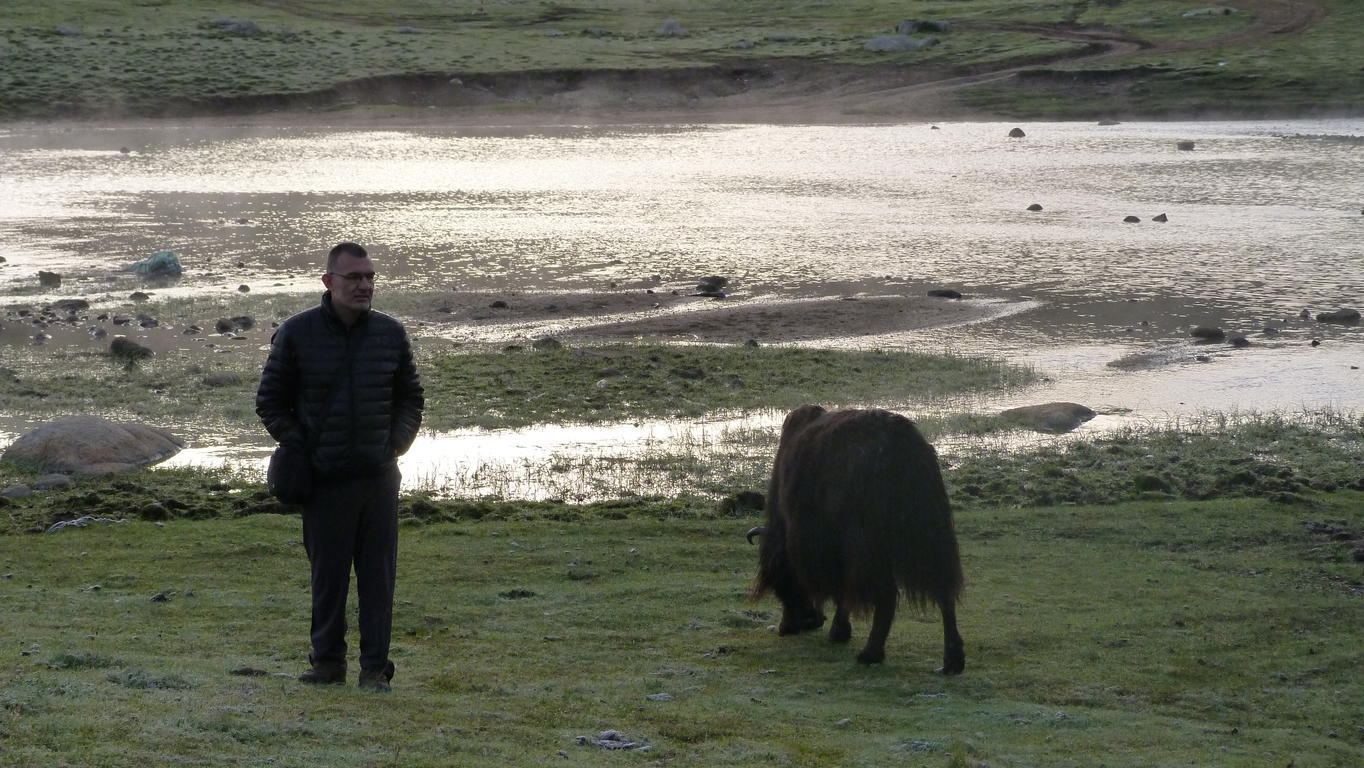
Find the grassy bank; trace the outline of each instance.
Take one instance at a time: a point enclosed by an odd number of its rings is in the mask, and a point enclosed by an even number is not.
[[[1364,495],[1342,492],[1322,497],[1316,510],[1252,501],[960,510],[957,518],[969,588],[960,614],[969,665],[960,679],[932,675],[942,648],[937,622],[903,612],[890,639],[888,663],[866,669],[853,663],[854,648],[831,645],[820,636],[776,637],[777,606],[743,598],[756,556],[741,535],[754,518],[445,523],[403,530],[395,623],[396,690],[381,705],[352,685],[318,690],[292,681],[306,655],[307,577],[297,520],[271,514],[236,520],[110,525],[7,540],[0,556],[0,600],[7,608],[0,635],[12,658],[0,673],[0,763],[19,766],[310,765],[362,766],[671,764],[675,765],[1152,766],[1348,766],[1364,761],[1364,690],[1357,685],[1357,650],[1364,639],[1359,564],[1306,522],[1333,519],[1354,531],[1364,530]],[[575,741],[612,728],[653,748],[646,753],[613,753]]]
[[[1350,0],[1325,0],[1327,15],[1323,22],[1295,34],[1273,35],[1253,41],[1183,50],[1151,50],[1097,63],[1059,63],[1007,81],[966,89],[960,94],[962,102],[993,113],[1027,119],[1084,118],[1131,116],[1162,117],[1252,117],[1270,115],[1297,117],[1364,113],[1364,81],[1357,66],[1341,66],[1343,60],[1357,61],[1364,53],[1358,31],[1364,28],[1364,6]],[[1210,20],[1191,23],[1167,12],[1153,23],[1139,24],[1141,18],[1152,19],[1137,3],[1124,3],[1108,9],[1091,2],[1083,20],[1089,24],[1118,25],[1147,39],[1157,39],[1166,34],[1181,35]],[[1189,3],[1165,3],[1175,10],[1189,10]],[[1249,19],[1247,14],[1238,14],[1241,23]]]
[[[919,428],[943,450],[942,464],[950,496],[957,508],[1042,507],[1053,505],[1108,505],[1140,500],[1155,502],[1262,499],[1312,512],[1320,496],[1342,490],[1364,491],[1364,473],[1359,460],[1364,448],[1364,421],[1350,416],[1318,413],[1315,417],[1271,415],[1237,417],[1213,416],[1156,429],[1130,430],[1090,441],[1059,441],[1055,437],[1037,438],[1034,446],[1017,444],[1025,438],[1014,432],[990,431],[973,437],[944,431],[961,427],[957,420],[921,419]],[[597,520],[638,516],[661,519],[730,517],[737,511],[729,500],[738,492],[764,490],[777,440],[777,429],[741,428],[705,444],[676,444],[621,457],[583,453],[549,457],[537,470],[536,482],[561,500],[537,502],[516,499],[514,479],[485,479],[479,489],[463,493],[444,485],[404,494],[400,513],[410,526],[474,520]],[[83,516],[141,520],[228,519],[287,511],[265,493],[258,480],[239,476],[228,470],[159,469],[128,476],[77,479],[72,487],[39,492],[23,499],[0,500],[0,533],[42,532],[54,523]],[[35,477],[12,464],[0,463],[0,488],[33,481]],[[576,498],[604,499],[592,504],[565,503]]]
[[[716,411],[792,407],[811,401],[842,403],[897,402],[1024,385],[1034,378],[1032,371],[996,362],[947,355],[717,346],[607,345],[537,350],[516,345],[495,351],[451,352],[432,343],[418,361],[428,399],[424,426],[438,431],[473,426],[501,428],[548,422],[588,422],[694,416]],[[19,347],[0,372],[0,393],[13,417],[27,415],[37,419],[79,412],[147,420],[186,435],[256,436],[261,430],[254,412],[254,396],[269,329],[257,329],[242,343],[219,338],[218,346],[230,354],[214,354],[212,348],[169,350],[133,365],[87,348]],[[206,384],[212,374],[229,374],[236,377]]]
[[[526,106],[678,106],[752,86],[758,70],[775,67],[790,76],[826,68],[866,67],[866,76],[902,82],[932,73],[943,75],[1065,60],[1090,49],[1073,32],[1103,28],[1165,48],[1243,31],[1253,23],[1249,13],[1184,17],[1196,5],[1168,0],[1128,0],[1119,3],[997,0],[827,3],[609,0],[589,6],[509,0],[487,0],[476,5],[431,3],[421,0],[263,3],[153,0],[114,4],[93,0],[52,3],[18,0],[0,17],[0,44],[7,66],[0,70],[0,118],[185,114],[296,108],[332,108],[362,103],[522,109]],[[1082,80],[1071,83],[1065,99],[1045,88],[991,87],[973,93],[970,104],[991,112],[1055,117],[1086,115],[1119,107],[1159,114],[1213,104],[1287,111],[1308,103],[1318,108],[1360,109],[1364,92],[1354,69],[1338,64],[1359,58],[1360,11],[1351,0],[1326,0],[1329,21],[1308,31],[1222,49],[1143,55],[1106,61],[1104,68],[1153,63],[1169,70],[1134,87]],[[937,45],[914,52],[873,52],[863,47],[869,38],[892,33],[899,22],[913,18],[944,19],[954,24]],[[632,72],[605,89],[629,89],[629,99],[573,93],[583,72]],[[702,74],[714,67],[745,69],[743,80]],[[222,19],[250,21],[245,29],[214,23]]]

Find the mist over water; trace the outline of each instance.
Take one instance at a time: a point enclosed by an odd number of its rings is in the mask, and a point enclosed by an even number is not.
[[[1298,315],[1364,305],[1364,142],[1364,119],[1319,121],[1086,124],[1024,124],[1026,139],[1007,139],[1010,123],[825,126],[708,125],[664,127],[446,129],[428,124],[369,129],[194,125],[148,128],[69,125],[0,128],[0,297],[31,300],[38,269],[65,274],[60,296],[97,296],[115,289],[109,273],[161,249],[175,250],[186,268],[176,292],[214,294],[247,282],[254,289],[299,292],[301,308],[314,300],[318,259],[336,240],[359,240],[384,262],[382,292],[414,289],[599,290],[616,280],[625,288],[655,274],[674,284],[708,274],[727,275],[740,295],[825,296],[859,292],[913,294],[944,285],[984,299],[1037,302],[1038,307],[983,325],[833,343],[944,349],[1035,364],[1053,380],[1033,390],[982,400],[979,408],[1064,398],[1148,417],[1204,409],[1364,408],[1363,349],[1359,327],[1323,327]],[[1271,325],[1285,332],[1248,350],[1207,349],[1210,364],[1117,371],[1106,364],[1135,351],[1188,345],[1187,328],[1203,322],[1252,335]],[[1177,150],[1180,139],[1197,142],[1193,151]]]

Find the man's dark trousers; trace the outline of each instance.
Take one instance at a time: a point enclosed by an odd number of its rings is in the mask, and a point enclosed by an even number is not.
[[[305,506],[303,517],[304,544],[311,564],[312,618],[311,630],[312,663],[346,663],[346,605],[352,564],[356,573],[359,610],[360,664],[363,670],[383,669],[388,665],[397,556],[397,499],[401,476],[395,464],[379,475],[338,479],[316,478],[312,497]]]

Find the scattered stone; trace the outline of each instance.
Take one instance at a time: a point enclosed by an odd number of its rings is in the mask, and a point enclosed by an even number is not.
[[[1226,335],[1224,330],[1220,328],[1209,326],[1197,326],[1190,330],[1190,336],[1194,338],[1206,341],[1221,341],[1225,339]]]
[[[1231,15],[1237,12],[1236,9],[1225,6],[1213,6],[1188,11],[1182,14],[1183,18],[1194,18],[1206,16],[1227,15]]]
[[[1168,217],[1166,213],[1162,213],[1152,217],[1152,221],[1157,222],[1164,223],[1169,221]]]
[[[1027,211],[1043,211],[1043,206],[1037,203],[1033,203],[1027,207]]]
[[[1333,323],[1358,323],[1361,319],[1361,314],[1358,310],[1346,308],[1342,308],[1331,312],[1318,313],[1315,317],[1316,322]]]
[[[137,291],[129,295],[129,300],[139,303],[147,301],[150,297],[146,292]]]
[[[1281,332],[1277,327],[1267,326],[1262,330],[1262,334],[1266,336],[1272,336],[1277,335]]]
[[[489,304],[489,308],[498,309],[508,309],[510,308],[507,302],[502,300],[495,300]]]
[[[686,29],[677,21],[673,19],[668,19],[661,24],[658,30],[658,34],[665,37],[685,37],[688,33]]]
[[[1236,348],[1245,348],[1252,345],[1251,341],[1243,336],[1237,336],[1230,339],[1230,345]]]
[[[1140,223],[1141,219],[1134,215],[1128,215],[1122,220],[1126,223]]]
[[[1000,418],[1041,432],[1054,433],[1070,432],[1096,416],[1096,412],[1089,408],[1079,404],[1067,402],[1053,402],[1049,403],[1006,409],[1000,413]]]
[[[728,285],[730,281],[727,277],[715,275],[711,275],[699,279],[697,285],[697,291],[701,292],[714,291],[719,291]]]
[[[94,474],[148,466],[173,456],[184,447],[184,441],[165,430],[139,423],[117,423],[96,416],[81,414],[57,419],[21,436],[6,448],[0,460],[26,464],[47,472]]]
[[[1008,132],[1008,137],[1013,138],[1021,138],[1026,137],[1026,133],[1019,127],[1015,127]]]
[[[150,597],[149,602],[168,602],[169,598],[167,594],[163,592],[160,592]]]
[[[952,299],[959,299],[963,298],[962,294],[958,291],[951,289],[932,289],[926,292],[927,296],[932,297]]]
[[[1115,126],[1122,124],[1118,121],[1114,120],[1102,120],[1098,122],[1099,126]]]
[[[672,700],[673,696],[667,693],[657,693],[645,696],[647,700],[657,702],[664,702]]]
[[[1183,151],[1193,151],[1195,147],[1195,141],[1181,140],[1176,145],[1178,150]]]
[[[250,292],[251,288],[247,285],[243,284],[238,286],[237,291],[244,293]]]
[[[63,521],[56,523],[47,529],[46,533],[51,534],[66,528],[77,527],[82,528],[94,524],[99,524],[103,525],[112,524],[123,524],[127,522],[125,519],[116,519],[105,517],[82,516],[73,520]],[[93,591],[98,591],[100,588],[99,584],[89,588]]]
[[[758,348],[762,345],[755,339],[751,338],[744,341],[744,346],[748,348]]]
[[[706,374],[704,370],[694,367],[679,367],[672,369],[671,373],[680,378],[691,380],[698,380],[706,378]]]
[[[634,741],[615,730],[602,731],[597,737],[580,736],[576,738],[576,744],[586,746],[594,746],[609,750],[622,750],[645,751],[653,750],[651,746],[641,741]]]
[[[1310,343],[1310,346],[1314,347],[1318,347],[1321,343],[1319,339],[1312,339]]]
[[[54,272],[40,270],[38,273],[39,283],[41,287],[50,288],[60,287],[62,283],[62,275]]]
[[[835,723],[835,727],[841,728],[845,728],[853,722],[851,718],[844,718],[839,720]]]

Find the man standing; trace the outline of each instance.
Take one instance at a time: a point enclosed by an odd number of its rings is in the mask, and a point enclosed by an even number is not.
[[[397,557],[397,505],[400,477],[396,460],[414,442],[421,420],[424,397],[406,332],[398,321],[372,309],[376,266],[361,245],[344,241],[330,250],[322,280],[327,289],[318,306],[290,317],[276,329],[258,389],[255,409],[270,434],[283,445],[305,453],[313,470],[312,492],[303,509],[303,537],[311,568],[312,611],[310,668],[298,678],[309,683],[344,683],[346,674],[346,605],[351,567],[355,569],[359,604],[360,666],[359,686],[387,692],[395,667],[388,658]]]

